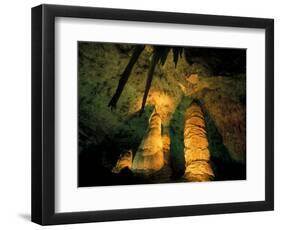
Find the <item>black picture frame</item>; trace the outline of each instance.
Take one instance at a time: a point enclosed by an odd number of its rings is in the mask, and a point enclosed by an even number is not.
[[[270,19],[239,17],[193,14],[131,10],[87,7],[48,5],[41,5],[32,8],[32,211],[32,221],[42,225],[64,224],[90,222],[169,217],[187,216],[213,214],[245,212],[274,210],[274,204],[274,20]],[[55,30],[55,17],[87,18],[92,19],[119,20],[145,22],[201,25],[265,29],[265,81],[266,103],[265,108],[266,130],[265,167],[265,201],[195,205],[164,207],[114,210],[61,213],[55,213],[55,107],[55,51],[54,42]]]

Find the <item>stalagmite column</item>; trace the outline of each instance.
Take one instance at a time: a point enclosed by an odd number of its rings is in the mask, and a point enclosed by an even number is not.
[[[143,139],[137,151],[133,161],[132,170],[137,173],[150,174],[159,170],[163,167],[164,163],[163,148],[161,133],[161,120],[160,116],[157,112],[153,112],[150,118],[149,122],[149,126],[148,130]]]
[[[113,173],[118,173],[123,169],[127,167],[127,168],[131,169],[132,165],[132,161],[133,155],[131,150],[129,150],[121,154],[120,155],[115,167],[112,170]]]
[[[214,176],[214,174],[210,164],[210,155],[208,147],[208,140],[206,134],[205,123],[203,114],[201,109],[199,105],[193,102],[187,110],[185,116],[184,139],[184,150],[185,162],[186,168],[184,176],[188,181],[207,181],[211,180]]]

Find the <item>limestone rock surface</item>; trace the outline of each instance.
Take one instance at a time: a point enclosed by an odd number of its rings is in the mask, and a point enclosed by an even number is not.
[[[163,167],[164,163],[163,145],[161,133],[161,117],[157,112],[153,112],[150,118],[149,123],[149,127],[136,153],[133,162],[132,166],[132,170],[137,173],[150,174],[159,170]]]
[[[213,170],[212,170],[210,162],[210,153],[208,147],[208,140],[206,134],[204,116],[202,110],[198,104],[193,102],[187,110],[185,116],[184,139],[184,150],[185,164],[186,168],[184,176],[188,181],[194,181],[198,182],[203,181],[210,181],[214,176]]]
[[[117,161],[116,165],[112,170],[113,173],[118,173],[123,169],[127,167],[129,169],[131,169],[132,165],[133,154],[131,150],[127,150],[129,151],[125,151],[124,153],[120,154],[119,159]]]

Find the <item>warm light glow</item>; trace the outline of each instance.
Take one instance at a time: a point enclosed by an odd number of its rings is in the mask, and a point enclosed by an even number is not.
[[[163,92],[154,90],[150,90],[147,100],[146,104],[149,105],[155,106],[156,112],[160,115],[162,123],[164,126],[168,126],[174,112],[178,103],[174,98]],[[136,107],[138,111],[141,107],[142,101],[142,97],[138,97],[136,103]]]
[[[214,176],[213,171],[209,162],[210,158],[210,153],[208,147],[208,140],[206,134],[204,117],[201,109],[199,105],[192,103],[192,105],[187,109],[185,118],[184,141],[184,153],[186,165],[185,176],[188,181],[207,181],[211,180]]]
[[[163,167],[164,163],[163,146],[161,134],[161,119],[159,114],[155,110],[149,120],[149,128],[146,133],[137,151],[133,161],[132,170],[138,173],[142,173],[147,174],[152,173],[159,170]]]

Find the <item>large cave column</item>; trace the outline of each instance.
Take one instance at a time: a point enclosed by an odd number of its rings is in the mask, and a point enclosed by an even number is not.
[[[150,174],[159,170],[163,167],[164,163],[163,146],[161,132],[161,118],[158,113],[154,111],[151,116],[149,122],[149,127],[134,157],[132,166],[132,170],[137,173]]]
[[[193,181],[197,182],[204,181],[210,181],[214,176],[214,174],[210,164],[210,155],[208,147],[208,140],[206,134],[205,123],[203,113],[200,107],[197,103],[193,102],[187,110],[185,116],[184,139],[184,147],[185,165],[186,167],[184,177],[189,181]]]

